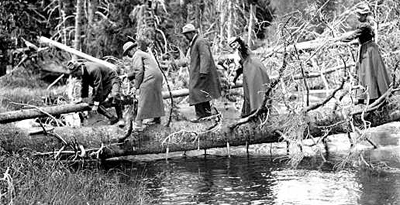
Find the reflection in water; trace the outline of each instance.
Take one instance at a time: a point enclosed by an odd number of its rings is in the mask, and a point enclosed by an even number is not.
[[[350,169],[346,171],[332,171],[333,164],[337,162],[333,159],[328,159],[333,163],[323,163],[314,157],[305,159],[296,170],[287,166],[285,162],[270,156],[231,156],[233,157],[208,155],[206,157],[202,156],[166,160],[150,161],[131,169],[124,165],[127,175],[134,176],[138,173],[145,173],[144,179],[154,204],[293,204],[297,205],[306,204],[400,204],[400,182],[398,173],[372,173],[367,171]]]

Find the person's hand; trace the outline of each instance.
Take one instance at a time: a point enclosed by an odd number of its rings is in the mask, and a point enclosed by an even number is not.
[[[72,102],[75,104],[78,104],[83,102],[83,99],[80,97],[76,99]]]
[[[97,113],[99,106],[99,102],[94,102],[94,106],[93,104],[91,111]]]
[[[95,112],[97,112],[98,108],[98,106],[97,105],[93,105],[92,107],[92,111]]]

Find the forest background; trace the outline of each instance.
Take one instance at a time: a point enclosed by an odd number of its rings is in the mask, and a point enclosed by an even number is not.
[[[357,50],[355,46],[328,41],[356,27],[356,18],[351,12],[358,0],[254,0],[250,1],[232,0],[42,0],[1,0],[0,8],[0,76],[18,66],[22,55],[28,48],[29,42],[37,46],[42,47],[37,37],[42,35],[93,56],[115,62],[122,57],[122,45],[131,38],[148,39],[147,43],[152,46],[160,61],[172,62],[173,59],[179,59],[186,51],[188,43],[181,34],[181,27],[187,23],[193,23],[210,42],[217,61],[222,55],[231,53],[226,44],[227,38],[241,35],[262,60],[272,74],[276,74],[281,66],[284,52],[283,46],[304,42],[317,41],[316,47],[308,44],[296,51],[296,47],[290,51],[284,76],[293,76],[303,72],[320,72],[336,66],[354,63]],[[0,172],[3,176],[0,181],[0,203],[11,204],[14,200],[27,204],[65,202],[118,203],[146,200],[144,187],[139,181],[137,186],[127,186],[119,183],[118,173],[104,173],[92,170],[74,171],[66,164],[39,159],[34,160],[26,155],[18,146],[24,147],[15,136],[5,136],[0,133]],[[400,38],[399,24],[400,4],[397,0],[369,0],[379,27],[378,41],[388,69],[395,80],[398,75]],[[15,82],[18,72],[14,75],[9,83],[5,75],[1,80],[0,87],[7,92],[0,93],[1,102],[0,111],[19,109],[25,104],[43,105],[40,97],[48,91],[31,89],[37,79],[32,79],[22,74],[21,79],[29,89],[5,89],[6,85],[22,85]],[[343,71],[326,76],[326,82],[309,80],[301,82],[293,79],[287,80],[278,88],[303,89],[307,84],[311,88],[337,88],[343,76]],[[307,128],[302,113],[298,111],[304,107],[295,107],[285,131],[295,140],[302,136],[302,132]],[[172,78],[178,70],[170,69],[169,80],[176,83]],[[286,97],[276,94],[274,100],[284,102]],[[36,62],[32,60],[23,66],[28,67]],[[67,55],[63,60],[67,61],[72,57]],[[178,90],[181,86],[174,85]]]
[[[147,39],[153,43],[161,58],[178,58],[187,48],[187,43],[181,34],[181,27],[187,23],[193,23],[212,43],[214,54],[220,54],[226,51],[226,39],[233,36],[241,36],[250,44],[252,49],[262,47],[266,48],[278,43],[280,35],[276,35],[283,20],[290,16],[294,17],[293,25],[295,30],[305,25],[302,32],[296,36],[298,42],[319,38],[329,28],[329,24],[344,12],[360,1],[358,0],[254,0],[249,1],[233,0],[195,0],[124,0],[120,1],[112,0],[71,0],[11,1],[5,0],[0,3],[0,48],[1,52],[0,61],[0,75],[5,74],[5,66],[10,65],[16,65],[18,60],[12,52],[19,48],[25,47],[24,39],[39,46],[38,36],[44,36],[60,42],[98,58],[105,58],[109,56],[121,58],[122,52],[122,45],[132,37],[138,39]],[[377,9],[385,10],[394,13],[398,12],[395,4],[387,1],[371,1],[371,4],[381,5]],[[354,17],[346,21],[354,26]],[[342,31],[352,29],[342,25]],[[387,10],[389,5],[393,5]]]

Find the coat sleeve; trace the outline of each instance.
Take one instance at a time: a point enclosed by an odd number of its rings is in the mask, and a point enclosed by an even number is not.
[[[353,31],[348,35],[344,36],[345,37],[340,38],[340,41],[347,42],[349,42],[359,37],[362,33],[362,29],[359,28]]]
[[[89,85],[89,84],[86,80],[82,80],[81,91],[81,97],[84,98],[88,97]]]
[[[93,79],[93,101],[98,102],[100,102],[102,99],[102,94],[103,88],[102,77],[100,69],[94,69],[91,74]]]
[[[211,63],[213,63],[211,59],[212,59],[210,50],[207,43],[205,40],[201,40],[203,41],[199,42],[198,48],[200,64],[200,74],[208,74],[210,71]]]
[[[130,72],[128,72],[127,76],[129,80],[134,80],[134,84],[136,89],[138,89],[142,83],[143,82],[144,74],[144,70],[143,57],[139,55],[135,54],[133,57],[132,62],[132,64]]]
[[[351,32],[350,34],[343,37],[340,40],[344,42],[349,42],[355,39],[360,37],[361,35],[368,34],[372,32],[372,35],[374,35],[371,25],[367,24],[369,23],[364,23],[360,25],[359,25],[357,29]]]
[[[240,66],[236,71],[236,73],[233,80],[233,83],[236,83],[237,80],[242,73],[243,75],[243,67],[241,64]]]

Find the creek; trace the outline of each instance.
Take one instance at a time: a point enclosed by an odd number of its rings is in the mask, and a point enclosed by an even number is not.
[[[132,158],[127,163],[114,162],[108,163],[106,169],[114,169],[123,170],[125,176],[121,178],[121,182],[128,181],[132,177],[141,176],[143,181],[152,200],[153,204],[282,204],[305,205],[314,204],[322,205],[357,204],[363,205],[390,204],[400,204],[400,165],[399,158],[400,150],[398,146],[390,146],[374,150],[369,148],[363,151],[363,159],[374,165],[375,168],[379,166],[390,167],[391,169],[378,170],[355,165],[360,161],[356,160],[338,171],[335,166],[342,162],[347,155],[346,150],[328,154],[324,153],[326,160],[325,162],[320,155],[311,155],[304,158],[296,168],[289,166],[286,154],[271,155],[266,147],[271,145],[251,145],[248,154],[245,147],[231,148],[229,157],[225,149],[218,149],[208,150],[205,156],[203,150],[187,152],[185,157],[180,153],[170,153],[168,161],[161,155],[151,155]]]

